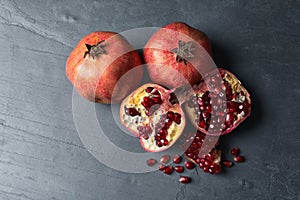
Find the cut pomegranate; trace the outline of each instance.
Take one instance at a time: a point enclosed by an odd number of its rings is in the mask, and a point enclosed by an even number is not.
[[[209,135],[221,135],[229,133],[250,115],[251,109],[251,103],[250,96],[246,89],[242,86],[240,81],[231,73],[224,69],[217,69],[219,70],[214,70],[204,76],[204,82],[202,82],[196,87],[190,100],[186,102],[184,107],[188,114],[187,114],[195,127],[202,132]]]
[[[231,154],[234,155],[238,155],[240,151],[238,147],[234,147],[233,149],[232,147]]]
[[[190,160],[197,164],[204,172],[213,174],[222,172],[221,171],[220,161],[221,157],[221,151],[216,149],[214,146],[215,145],[213,141],[214,138],[210,136],[200,132],[201,131],[197,131],[196,136],[190,139],[193,139],[193,141],[189,147],[185,152],[186,157]],[[210,137],[212,138],[207,138],[205,139],[205,137]],[[204,139],[208,140],[204,142]],[[204,154],[202,153],[205,152]]]
[[[177,164],[181,163],[181,159],[182,161],[181,156],[177,155],[175,155],[172,160],[173,160],[173,163]]]
[[[185,117],[178,100],[175,101],[174,93],[166,89],[159,85],[153,84],[146,84],[137,89],[126,98],[123,101],[120,107],[120,115],[122,124],[131,132],[140,138],[140,143],[145,150],[151,152],[158,152],[163,151],[172,146],[182,133],[185,126]]]
[[[245,160],[246,159],[242,156],[238,155],[234,157],[234,161],[237,162],[244,162]]]
[[[176,172],[181,173],[183,173],[184,169],[184,167],[180,166],[175,166],[175,168],[174,168]]]
[[[168,175],[172,174],[173,170],[173,167],[171,166],[166,166],[165,168],[164,166],[163,172]]]
[[[179,182],[186,184],[191,182],[191,178],[186,176],[182,176],[179,178]]]

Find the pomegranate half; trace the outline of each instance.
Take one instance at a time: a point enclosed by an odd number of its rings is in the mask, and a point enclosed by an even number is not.
[[[204,81],[194,88],[193,94],[189,100],[184,105],[187,114],[193,125],[196,127],[202,132],[209,135],[221,135],[229,133],[250,115],[251,109],[251,103],[250,96],[248,92],[237,78],[230,72],[224,69],[217,69],[208,73],[203,79]]]
[[[185,116],[178,101],[174,101],[174,93],[157,84],[145,84],[133,92],[122,101],[120,108],[120,116],[122,124],[132,133],[139,138],[142,146],[146,151],[153,152],[161,152],[171,147],[180,136],[185,126]]]

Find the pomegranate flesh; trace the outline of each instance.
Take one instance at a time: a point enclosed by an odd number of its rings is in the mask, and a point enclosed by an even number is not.
[[[204,76],[204,81],[195,87],[190,99],[185,103],[184,107],[189,118],[195,127],[202,132],[209,135],[221,135],[229,133],[233,130],[250,115],[251,109],[251,102],[249,93],[242,85],[240,81],[230,72],[224,69],[216,69]]]
[[[177,103],[173,104],[170,100],[172,96],[170,91],[157,84],[146,84],[137,89],[126,98],[123,101],[120,108],[120,116],[122,124],[132,133],[139,137],[141,145],[146,151],[153,152],[158,152],[163,151],[172,146],[182,133],[185,126],[185,117],[180,105]]]

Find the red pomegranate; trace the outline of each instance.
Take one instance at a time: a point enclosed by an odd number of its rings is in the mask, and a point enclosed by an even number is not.
[[[94,32],[83,37],[68,57],[66,64],[66,74],[68,78],[82,97],[95,102],[108,104],[111,103],[119,102],[131,91],[138,86],[142,78],[143,72],[141,67],[134,67],[141,65],[141,60],[138,54],[128,42],[125,38],[118,34],[113,32]],[[121,83],[118,82],[123,75],[130,70],[132,70],[129,75],[135,78],[128,78]],[[113,95],[113,90],[116,95]]]
[[[210,72],[204,77],[204,81],[199,84],[195,89],[190,99],[184,105],[185,110],[189,118],[195,127],[202,132],[209,135],[221,135],[229,133],[250,115],[251,109],[251,103],[250,96],[248,92],[237,78],[230,72],[224,69],[217,69]]]
[[[145,84],[133,92],[122,101],[120,108],[120,116],[122,124],[131,132],[139,138],[142,146],[146,151],[153,152],[158,152],[163,151],[171,147],[180,136],[185,126],[185,116],[178,101],[174,100],[174,94],[170,91],[157,84]]]
[[[200,81],[201,77],[209,71],[215,66],[210,56],[211,54],[211,45],[209,40],[205,33],[190,26],[182,22],[174,22],[160,29],[154,33],[145,46],[143,52],[149,75],[153,82],[172,88],[188,84],[193,85]]]

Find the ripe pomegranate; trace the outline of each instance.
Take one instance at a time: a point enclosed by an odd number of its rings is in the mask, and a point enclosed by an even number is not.
[[[250,115],[251,109],[251,102],[249,93],[242,85],[240,81],[230,72],[224,69],[217,69],[210,72],[204,77],[204,81],[199,84],[195,89],[191,98],[185,103],[184,107],[190,120],[192,121],[193,125],[199,129],[202,132],[209,135],[221,135],[229,133]]]
[[[125,38],[118,34],[113,32],[94,32],[83,37],[68,57],[66,64],[66,74],[68,78],[74,86],[80,95],[87,99],[95,102],[108,104],[111,103],[119,102],[131,91],[138,86],[142,78],[143,72],[141,67],[134,68],[142,64],[141,60],[138,54],[128,42]],[[127,79],[120,83],[116,84],[127,71],[132,70],[129,75],[136,78]],[[113,90],[116,95],[112,96]]]
[[[154,33],[145,46],[143,52],[149,75],[153,82],[164,85],[170,88],[172,88],[187,84],[193,85],[201,79],[201,74],[205,74],[211,70],[215,66],[211,58],[211,44],[207,36],[203,32],[192,27],[182,22],[174,22],[160,29]]]
[[[174,93],[156,84],[145,84],[133,92],[122,101],[120,108],[120,116],[122,124],[129,129],[129,131],[139,137],[141,145],[146,151],[153,152],[158,152],[163,151],[172,146],[182,133],[185,126],[185,116],[178,101],[174,101]]]
[[[221,151],[216,149],[214,146],[215,140],[216,139],[211,137],[213,136],[205,135],[206,134],[199,132],[201,131],[197,131],[196,135],[190,139],[194,139],[193,140],[189,147],[185,152],[185,156],[190,160],[197,164],[205,172],[213,174],[217,173],[216,174],[221,172],[221,166],[220,162],[221,158]],[[205,139],[206,136],[208,138]],[[205,142],[204,139],[206,140]]]

